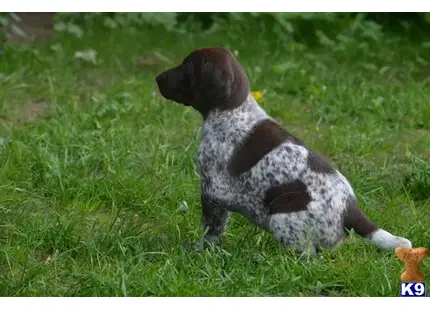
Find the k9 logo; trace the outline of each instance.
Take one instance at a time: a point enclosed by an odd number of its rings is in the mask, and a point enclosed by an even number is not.
[[[424,282],[402,282],[400,288],[400,296],[405,297],[425,297],[426,295],[426,283]]]

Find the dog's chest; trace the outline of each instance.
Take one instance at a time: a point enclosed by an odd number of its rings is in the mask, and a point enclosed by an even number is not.
[[[236,149],[246,138],[253,129],[256,124],[268,116],[252,102],[241,107],[233,113],[225,113],[225,115],[218,115],[205,121],[203,127],[201,139],[198,151],[198,158],[201,177],[201,183],[204,194],[221,201],[226,202],[234,202],[241,185],[236,179],[232,178],[229,172],[229,163]]]
[[[201,184],[204,194],[218,200],[233,200],[232,187],[234,186],[233,181],[229,175],[228,170],[228,162],[234,151],[234,146],[231,135],[225,129],[212,130],[215,128],[206,128],[203,133],[198,152],[198,158],[201,177]]]

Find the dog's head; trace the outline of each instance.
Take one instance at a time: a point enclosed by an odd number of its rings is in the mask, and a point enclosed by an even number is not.
[[[162,96],[168,99],[194,108],[204,116],[210,111],[214,109],[226,110],[227,109],[232,109],[238,106],[245,100],[249,93],[249,80],[244,70],[230,51],[220,47],[215,47],[211,48],[202,48],[193,52],[186,57],[181,64],[162,73],[156,77],[157,84]]]

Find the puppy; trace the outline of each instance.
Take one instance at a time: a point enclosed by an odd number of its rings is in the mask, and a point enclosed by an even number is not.
[[[202,228],[205,232],[204,240],[216,244],[225,230],[230,212],[236,212],[272,234],[280,242],[300,253],[306,252],[315,253],[323,248],[333,249],[340,245],[347,235],[347,230],[352,229],[366,240],[383,249],[393,249],[397,247],[412,248],[411,242],[404,238],[395,236],[379,227],[360,210],[353,190],[345,177],[322,156],[283,128],[260,107],[251,94],[249,80],[244,70],[230,51],[219,47],[197,49],[186,57],[181,64],[162,73],[155,78],[162,97],[193,108],[201,114],[203,121],[201,140],[198,151],[198,157],[201,179]]]

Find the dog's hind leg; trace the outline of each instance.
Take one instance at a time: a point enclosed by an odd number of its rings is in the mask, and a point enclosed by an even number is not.
[[[305,221],[301,220],[299,215],[297,213],[283,214],[272,214],[269,219],[269,228],[276,240],[280,243],[282,247],[293,249],[299,255],[303,254],[314,255],[317,253],[317,248],[314,243],[314,239],[311,231]]]

